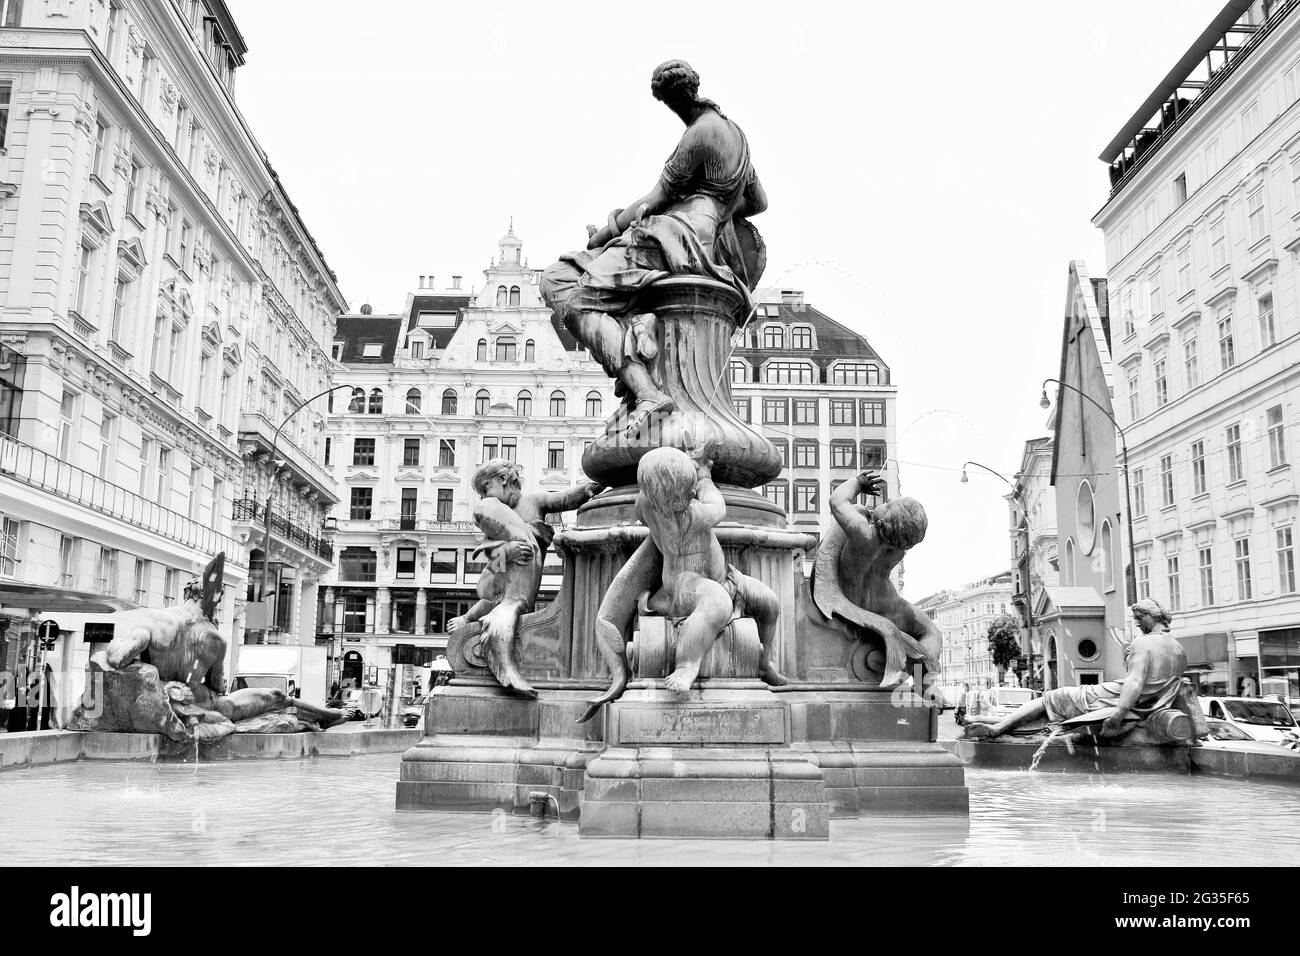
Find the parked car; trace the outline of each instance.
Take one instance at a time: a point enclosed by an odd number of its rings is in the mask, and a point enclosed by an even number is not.
[[[965,716],[990,716],[1001,718],[1008,716],[1025,704],[1040,696],[1040,692],[1027,688],[1000,686],[973,691],[967,693],[967,708]]]
[[[423,719],[425,706],[430,695],[421,695],[410,704],[403,707],[402,712],[402,718],[403,726],[409,728],[418,727]]]
[[[941,715],[948,709],[958,708],[962,705],[963,688],[959,685],[941,685],[935,688],[935,703]]]
[[[1225,697],[1199,697],[1200,706],[1206,717],[1227,722],[1256,741],[1280,744],[1300,744],[1300,727],[1290,709],[1280,700],[1261,698]]]

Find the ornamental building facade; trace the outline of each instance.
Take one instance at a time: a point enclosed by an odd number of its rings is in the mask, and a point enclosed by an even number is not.
[[[282,600],[258,639],[314,642],[315,581],[332,563],[320,532],[324,513],[336,499],[332,480],[323,467],[324,405],[306,409],[283,431],[274,469],[269,454],[274,428],[300,401],[328,387],[335,316],[346,308],[332,273],[234,103],[234,86],[246,45],[222,0],[164,3],[111,0],[8,3],[0,41],[0,494],[0,602],[10,614],[0,668],[32,663],[27,635],[22,584],[51,593],[82,593],[116,606],[177,604],[185,584],[218,551],[226,552],[226,591],[219,615],[237,658],[250,582],[257,583],[266,543],[262,508],[271,490],[273,517],[269,548]],[[79,671],[91,646],[66,633],[48,659],[56,671]]]

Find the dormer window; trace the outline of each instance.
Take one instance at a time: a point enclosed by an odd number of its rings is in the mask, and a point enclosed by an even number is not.
[[[784,348],[784,329],[778,325],[768,325],[763,328],[763,348],[767,350]]]
[[[382,358],[383,344],[379,342],[372,342],[370,343],[365,343],[363,347],[363,358]]]
[[[791,346],[793,349],[810,350],[814,349],[813,338],[813,333],[811,328],[807,326],[796,326],[791,329]]]

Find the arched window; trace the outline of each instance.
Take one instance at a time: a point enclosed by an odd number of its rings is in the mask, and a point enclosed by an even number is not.
[[[441,414],[446,415],[453,415],[457,414],[457,393],[452,389],[448,388],[442,393]]]
[[[730,363],[730,377],[732,383],[744,383],[750,381],[751,370],[749,364],[743,361],[733,359]]]
[[[784,348],[784,331],[782,327],[773,325],[764,326],[762,336],[764,349],[780,349]]]
[[[1103,587],[1105,591],[1113,590],[1115,586],[1111,527],[1108,521],[1103,521],[1100,534],[1101,550],[1100,558],[1102,567]]]
[[[381,389],[376,388],[371,391],[369,398],[368,414],[383,414],[383,393]]]
[[[348,412],[356,414],[363,414],[365,411],[365,391],[361,388],[353,388],[349,405]]]
[[[501,362],[514,362],[517,358],[517,353],[516,340],[512,337],[501,337],[496,340],[495,353],[496,361]]]
[[[516,409],[518,416],[525,417],[531,416],[532,412],[532,399],[531,392],[527,390],[521,390],[518,394],[516,404]]]
[[[487,361],[487,355],[488,345],[486,339],[479,339],[477,345],[476,357],[477,361]]]
[[[550,406],[550,415],[553,417],[563,417],[566,413],[566,401],[564,392],[557,390],[551,393],[549,404]]]
[[[1064,559],[1061,567],[1062,583],[1066,586],[1075,586],[1075,547],[1072,537],[1066,543]]]
[[[504,285],[497,288],[496,293],[496,307],[505,307],[507,304],[507,290]]]
[[[600,393],[596,391],[591,391],[586,395],[585,410],[587,417],[600,417],[602,413],[602,399]]]
[[[482,389],[477,392],[475,398],[475,415],[480,416],[487,414],[490,402],[490,396],[488,390]]]
[[[512,286],[509,291],[509,306],[518,306],[520,303],[520,288],[517,286]]]
[[[535,341],[530,339],[525,342],[525,361],[530,363],[535,361]]]
[[[422,410],[422,394],[418,388],[410,388],[406,394],[406,403],[405,408],[406,414],[420,414]]]

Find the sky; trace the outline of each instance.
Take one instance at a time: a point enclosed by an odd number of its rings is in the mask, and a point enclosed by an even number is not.
[[[648,192],[681,133],[680,121],[649,94],[650,73],[663,60],[683,57],[701,74],[701,91],[744,129],[771,208],[755,220],[769,248],[764,285],[802,288],[810,304],[864,335],[889,365],[897,393],[900,490],[925,504],[930,532],[906,560],[905,594],[914,600],[1009,568],[1007,485],[976,468],[961,485],[961,465],[970,458],[1014,478],[1026,440],[1048,434],[1039,400],[1042,380],[1057,373],[1069,262],[1081,258],[1094,278],[1106,275],[1101,233],[1090,223],[1108,192],[1107,170],[1096,157],[1223,5],[1223,0],[1122,0],[884,3],[659,2],[645,7],[589,3],[372,1],[363,8],[336,0],[227,0],[250,50],[237,78],[236,100],[336,274],[352,310],[369,301],[377,313],[398,311],[422,275],[433,274],[440,289],[457,273],[476,288],[511,220],[535,269],[586,243],[585,227]]]

